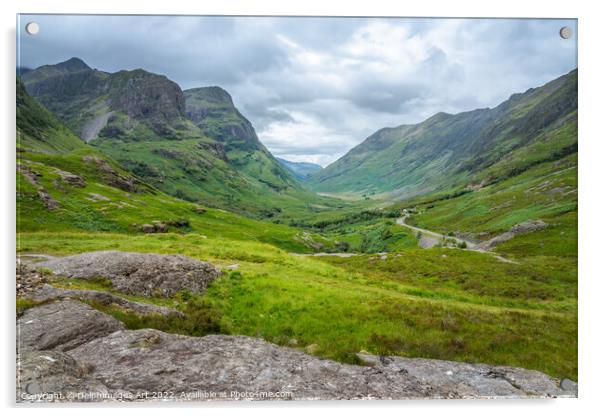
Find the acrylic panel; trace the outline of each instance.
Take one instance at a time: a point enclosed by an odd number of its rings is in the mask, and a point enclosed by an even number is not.
[[[70,15],[18,15],[17,20],[17,173],[17,338],[16,393],[18,402],[105,402],[158,401],[577,397],[577,21],[573,19],[507,19]]]

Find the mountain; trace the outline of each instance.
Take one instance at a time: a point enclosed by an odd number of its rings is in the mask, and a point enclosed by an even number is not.
[[[23,67],[17,66],[16,69],[16,75],[19,77],[31,71],[32,69],[28,67]]]
[[[193,88],[184,91],[186,110],[186,116],[206,134],[219,141],[227,144],[228,150],[239,149],[257,150],[263,148],[250,122],[237,110],[229,93],[220,87],[214,86],[210,87]]]
[[[205,207],[167,195],[140,180],[111,159],[101,153],[99,149],[84,142],[59,120],[30,97],[18,78],[17,84],[17,229],[20,235],[38,232],[47,237],[49,233],[71,235],[75,230],[79,238],[88,235],[94,240],[102,232],[122,233],[133,238],[151,232],[176,232],[180,234],[202,235],[202,242],[208,237],[215,241],[221,241],[226,238],[257,243],[266,243],[297,252],[312,252],[317,247],[330,247],[334,242],[305,232],[301,239],[299,230],[283,225],[251,219],[222,210]],[[19,251],[23,248],[19,242]]]
[[[194,88],[184,91],[186,106],[186,115],[203,133],[223,146],[223,151],[229,163],[239,172],[255,178],[275,191],[279,192],[301,188],[288,171],[282,167],[264,145],[260,142],[252,125],[236,108],[230,95],[223,88],[213,87]]]
[[[17,148],[19,151],[30,150],[43,151],[49,153],[62,153],[84,147],[84,142],[59,121],[55,116],[35,101],[26,91],[19,76],[18,76],[16,89]]]
[[[320,165],[312,163],[304,162],[294,162],[283,159],[277,157],[276,160],[292,174],[297,180],[303,181],[309,178],[309,176],[323,169]]]
[[[540,163],[557,159],[577,151],[577,69],[538,88],[531,89],[521,94],[514,94],[506,101],[492,109],[479,109],[454,115],[439,113],[419,124],[380,129],[327,168],[311,176],[307,184],[312,190],[334,193],[379,194],[400,199],[447,189],[478,188],[505,178],[514,176]]]
[[[185,117],[185,103],[183,93],[177,84],[164,76],[150,73],[141,69],[130,71],[120,71],[113,74],[92,69],[80,59],[72,58],[67,61],[54,65],[45,65],[22,75],[23,83],[30,94],[43,105],[62,119],[81,137],[87,141],[96,139],[145,140],[157,140],[165,138],[178,139],[192,136],[201,137],[202,133]]]
[[[177,84],[166,77],[140,69],[110,73],[93,69],[77,57],[55,65],[45,65],[22,75],[23,83],[28,92],[82,138],[146,182],[163,191],[179,198],[229,210],[255,217],[278,217],[286,207],[290,213],[306,211],[308,204],[322,205],[325,199],[305,190],[275,159],[259,140],[251,124],[236,108],[229,94],[219,87],[197,88],[183,92]]]

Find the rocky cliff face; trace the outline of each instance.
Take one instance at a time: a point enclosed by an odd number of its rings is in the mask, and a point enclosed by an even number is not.
[[[138,69],[131,71],[120,71],[112,74],[92,69],[76,57],[58,64],[42,66],[23,75],[24,84],[30,94],[62,119],[83,138],[88,141],[99,137],[138,140],[156,139],[162,137],[177,137],[182,131],[200,137],[200,133],[185,119],[185,101],[183,93],[177,84],[166,77]]]
[[[183,93],[177,84],[164,76],[160,76],[141,70],[121,71],[112,75],[108,81],[109,95],[109,106],[111,111],[120,111],[135,120],[148,120],[157,134],[167,133],[166,129],[174,123],[178,124],[185,116],[185,102]]]
[[[251,124],[236,108],[231,97],[228,92],[219,87],[204,87],[184,90],[187,117],[191,120],[209,136],[219,141],[224,142],[232,148],[238,147],[250,149],[258,149],[262,147]]]

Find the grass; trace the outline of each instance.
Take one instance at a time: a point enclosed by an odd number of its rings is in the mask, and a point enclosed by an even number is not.
[[[452,232],[486,233],[481,239],[488,238],[506,231],[516,224],[532,219],[542,219],[549,225],[545,230],[518,236],[508,242],[496,247],[496,251],[520,257],[541,256],[555,256],[571,258],[576,270],[577,242],[577,162],[576,155],[571,155],[557,161],[545,163],[507,180],[483,188],[478,191],[465,193],[457,197],[448,199],[407,201],[397,206],[411,206],[417,208],[418,214],[411,217],[409,222],[420,227],[446,234]]]
[[[218,279],[209,288],[203,300],[219,315],[219,331],[260,337],[281,345],[296,345],[300,347],[316,344],[315,354],[346,362],[354,362],[356,353],[363,350],[373,353],[436,358],[519,366],[543,371],[558,377],[577,378],[576,357],[576,301],[571,290],[564,287],[564,300],[559,293],[549,297],[531,298],[528,287],[539,288],[544,294],[551,285],[563,285],[555,274],[540,269],[542,282],[519,276],[529,267],[500,263],[489,255],[450,249],[417,250],[410,256],[391,257],[392,262],[408,262],[404,265],[378,260],[379,269],[375,269],[370,254],[349,259],[296,257],[274,246],[258,242],[200,238],[195,235],[136,235],[89,233],[20,233],[21,252],[42,252],[54,254],[71,254],[86,251],[112,249],[146,252],[182,254],[224,266],[235,263],[240,264],[240,271]],[[435,281],[421,283],[418,275],[405,278],[394,270],[411,270],[422,265],[426,270],[438,254],[452,258],[431,273],[433,277],[444,274],[450,275],[443,286]],[[469,271],[471,265],[490,269],[491,277],[481,289],[464,290],[460,281],[463,273],[457,270],[460,263]],[[510,285],[521,288],[517,294],[495,294],[499,282],[511,277],[516,280]],[[132,327],[151,324],[111,312]],[[172,324],[154,323],[161,328],[170,328]],[[188,333],[189,329],[176,327],[174,331]]]
[[[48,301],[38,301],[26,298],[18,297],[16,299],[16,316],[17,318],[21,317],[26,310],[36,306],[40,306]]]
[[[221,145],[208,139],[195,139],[184,140],[126,141],[99,141],[95,144],[102,152],[110,156],[150,184],[170,195],[211,207],[224,209],[253,218],[276,220],[286,222],[306,212],[310,206],[323,206],[326,210],[351,204],[333,198],[321,197],[304,189],[285,174],[277,162],[262,151],[257,149],[224,151],[223,156],[215,155],[206,149]]]
[[[64,155],[55,155],[28,153],[20,154],[19,163],[30,168],[38,175],[37,180],[59,204],[59,209],[50,211],[44,207],[35,188],[20,172],[17,177],[19,189],[17,197],[18,215],[18,229],[22,231],[55,232],[107,232],[133,234],[141,234],[140,225],[156,221],[165,222],[177,222],[184,218],[190,225],[185,228],[169,227],[173,231],[184,233],[195,233],[197,238],[225,238],[235,240],[250,240],[269,243],[296,252],[307,253],[333,246],[333,242],[314,233],[301,238],[302,231],[285,225],[252,219],[223,210],[205,207],[200,213],[198,204],[180,200],[141,185],[138,193],[130,192],[110,186],[95,164],[83,160],[90,153],[77,151]],[[63,183],[57,169],[67,172],[75,172],[85,178],[85,185],[82,189]]]
[[[221,267],[239,263],[239,270],[213,282],[201,301],[189,302],[183,299],[124,297],[183,310],[188,318],[142,317],[114,307],[94,306],[123,321],[129,329],[148,327],[196,336],[215,332],[256,336],[281,345],[303,348],[312,345],[313,354],[355,364],[357,352],[434,358],[517,366],[543,371],[556,377],[577,379],[577,292],[574,193],[569,194],[575,160],[570,156],[555,164],[545,164],[476,192],[461,192],[445,198],[411,201],[382,209],[373,201],[336,210],[308,211],[290,226],[252,219],[232,213],[176,199],[141,184],[136,194],[110,186],[95,166],[85,162],[83,150],[61,155],[22,153],[19,161],[38,173],[37,180],[59,204],[59,208],[51,211],[43,207],[35,188],[19,173],[18,252],[64,255],[99,250],[113,250],[181,254],[211,262]],[[519,264],[503,263],[491,255],[456,249],[417,249],[417,237],[393,221],[407,204],[415,205],[417,213],[410,218],[421,226],[443,232],[470,230],[486,231],[494,235],[519,221],[546,213],[547,230],[518,237],[499,246],[499,250]],[[290,252],[341,251],[390,252],[383,261],[380,255],[366,254],[349,258],[327,257],[297,257]],[[114,291],[104,280],[82,281],[68,279],[53,283],[74,288]],[[135,225],[157,221],[187,224],[183,227],[169,226],[169,233],[145,235]],[[56,168],[83,176],[86,183],[82,189],[62,183]],[[564,194],[548,191],[563,186]],[[107,199],[89,199],[91,193]]]
[[[137,314],[114,305],[109,306],[93,301],[85,300],[83,301],[98,310],[108,314],[112,316],[116,319],[124,323],[127,329],[135,330],[140,329],[151,328],[170,333],[182,334],[192,336],[202,336],[210,334],[227,333],[227,330],[221,325],[220,312],[204,299],[196,298],[185,303],[183,310],[184,316],[174,315],[147,314],[143,315]]]

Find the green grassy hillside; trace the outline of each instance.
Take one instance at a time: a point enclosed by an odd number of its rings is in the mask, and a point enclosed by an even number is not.
[[[269,245],[252,241],[204,238],[196,234],[128,235],[121,233],[59,233],[21,233],[19,249],[23,252],[39,252],[62,255],[105,249],[145,252],[184,254],[223,266],[237,264],[241,267],[213,283],[204,298],[219,318],[221,332],[261,337],[277,344],[304,349],[320,356],[357,363],[356,352],[365,351],[376,354],[388,354],[512,365],[540,370],[561,378],[577,379],[577,309],[575,281],[550,267],[503,263],[489,255],[451,249],[403,250],[382,260],[369,254],[350,259],[298,257]],[[165,304],[165,299],[150,299],[144,301]],[[73,281],[69,287],[78,287]]]
[[[195,233],[209,239],[222,238],[259,241],[302,253],[334,245],[331,241],[287,226],[253,220],[219,209],[213,209],[172,197],[141,181],[95,148],[84,143],[46,110],[34,102],[18,83],[19,93],[17,104],[17,130],[19,134],[17,161],[17,228],[19,232],[51,233],[56,232],[89,232],[94,233],[117,232],[132,235],[142,234],[141,225],[146,224],[161,223],[167,225],[169,231],[185,234]]]
[[[63,125],[55,116],[39,104],[27,94],[20,78],[17,78],[16,95],[17,104],[16,108],[17,126],[17,150],[40,150],[49,153],[59,153],[82,148],[84,147],[84,142]]]
[[[532,89],[524,93],[514,95],[508,100],[493,109],[481,109],[453,115],[440,113],[419,124],[387,128],[378,131],[327,168],[313,175],[308,182],[309,188],[322,192],[335,193],[376,194],[386,198],[405,199],[426,193],[457,188],[481,186],[516,175],[534,165],[561,158],[577,151],[576,121],[577,95],[577,69],[541,87]]]

